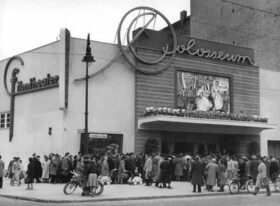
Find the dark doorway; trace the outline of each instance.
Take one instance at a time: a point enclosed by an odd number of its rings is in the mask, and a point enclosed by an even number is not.
[[[198,144],[198,154],[200,155],[204,155],[205,153],[205,146],[202,142],[201,144]]]
[[[216,144],[208,144],[208,153],[216,153]]]
[[[193,143],[185,142],[175,142],[174,147],[174,153],[193,153]]]

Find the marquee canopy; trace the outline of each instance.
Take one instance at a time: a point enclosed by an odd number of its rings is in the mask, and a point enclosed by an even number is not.
[[[138,129],[143,130],[171,131],[178,132],[187,132],[210,133],[233,134],[260,134],[260,132],[264,130],[276,128],[276,125],[272,124],[258,122],[240,121],[227,120],[213,119],[189,118],[174,116],[156,115],[158,116],[152,116],[140,118],[138,120]]]

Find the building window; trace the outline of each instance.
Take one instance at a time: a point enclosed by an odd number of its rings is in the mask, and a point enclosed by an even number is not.
[[[1,129],[5,128],[9,128],[10,124],[10,113],[1,113],[0,116],[0,127]]]

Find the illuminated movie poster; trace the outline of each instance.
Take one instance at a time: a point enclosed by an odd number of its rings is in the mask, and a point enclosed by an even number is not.
[[[182,109],[186,109],[188,111],[217,111],[229,113],[230,111],[230,79],[225,77],[218,76],[206,74],[179,71],[177,74],[177,107]]]

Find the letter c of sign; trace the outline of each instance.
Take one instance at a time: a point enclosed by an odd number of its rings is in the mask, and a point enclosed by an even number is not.
[[[13,93],[8,90],[7,81],[7,75],[8,69],[12,61],[17,60],[22,64],[20,65],[24,65],[24,63],[21,57],[17,56],[12,56],[14,57],[10,58],[6,65],[4,73],[4,86],[7,93],[7,94],[11,96],[12,94]],[[12,78],[15,78],[16,74],[20,71],[19,70],[18,68],[14,68],[14,69],[12,73]]]
[[[122,19],[119,25],[117,33],[118,45],[123,57],[130,66],[136,70],[143,73],[148,74],[156,74],[161,72],[170,67],[175,57],[177,46],[177,39],[175,31],[173,27],[169,21],[163,14],[156,10],[152,8],[148,7],[137,7],[133,9],[132,9],[125,14]],[[165,45],[165,47],[164,54],[157,60],[153,61],[149,61],[145,60],[136,54],[136,53],[131,47],[134,41],[140,36],[156,17],[157,15],[161,17],[163,19],[170,29],[172,34],[173,42],[173,47],[172,52],[168,51],[168,45]],[[137,65],[129,58],[125,52],[128,48],[133,56],[141,62],[145,64],[152,65],[161,62],[168,53],[172,54],[167,63],[163,67],[151,70],[146,68],[142,68]],[[139,11],[138,16],[133,19],[130,24],[127,30],[127,46],[125,49],[123,46],[121,42],[121,32],[124,21],[127,17],[130,14],[138,9]],[[131,42],[130,39],[130,34],[131,28],[135,22],[137,22],[140,17],[144,17],[145,16],[152,16],[152,17],[135,35]],[[144,10],[144,13],[140,14],[140,10]],[[150,12],[145,12],[148,11]]]

